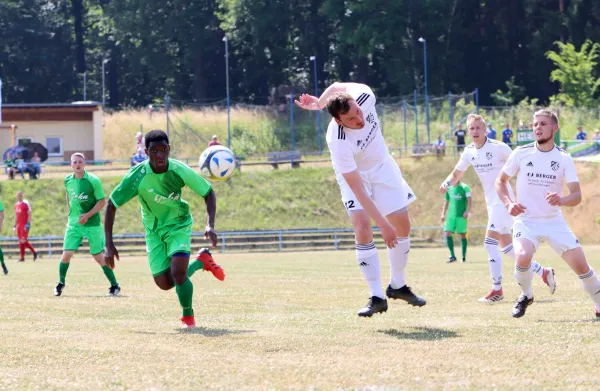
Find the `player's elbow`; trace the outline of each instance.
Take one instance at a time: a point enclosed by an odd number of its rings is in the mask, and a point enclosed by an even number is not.
[[[104,208],[106,205],[106,201],[107,200],[103,199],[99,201],[98,202],[98,206],[99,204],[100,208]]]

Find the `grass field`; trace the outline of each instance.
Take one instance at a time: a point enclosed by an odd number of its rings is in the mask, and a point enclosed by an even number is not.
[[[143,258],[124,258],[115,270],[123,289],[121,298],[103,297],[108,285],[99,267],[83,254],[73,259],[62,298],[51,296],[57,277],[57,260],[43,259],[37,263],[9,264],[10,275],[0,277],[0,368],[0,389],[69,389],[94,390],[151,389],[257,389],[361,389],[365,390],[410,389],[599,389],[598,354],[600,323],[593,320],[593,308],[574,274],[544,245],[538,260],[557,269],[558,291],[551,297],[538,277],[534,282],[535,301],[523,319],[512,319],[510,313],[512,302],[518,294],[510,262],[504,262],[506,301],[489,307],[475,301],[491,287],[484,248],[471,248],[467,264],[445,264],[446,250],[412,250],[408,274],[409,284],[429,302],[420,310],[394,301],[387,313],[367,320],[356,317],[356,310],[367,302],[368,293],[352,252],[252,254],[223,255],[217,259],[228,272],[223,284],[205,272],[194,275],[196,318],[200,327],[190,332],[178,329],[179,306],[174,291],[164,292],[155,287]],[[585,248],[592,263],[600,271],[600,246]],[[387,280],[387,256],[381,251],[383,277]]]

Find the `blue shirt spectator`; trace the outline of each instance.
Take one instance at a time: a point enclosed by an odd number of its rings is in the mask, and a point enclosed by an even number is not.
[[[587,133],[583,130],[581,126],[579,127],[578,128],[578,133],[576,137],[577,140],[586,140],[587,136]]]
[[[487,136],[488,138],[496,140],[496,130],[492,128],[492,123],[490,122],[488,123]]]
[[[512,145],[511,138],[513,136],[513,132],[510,128],[510,124],[506,124],[506,128],[503,130],[502,135],[502,141],[508,145]]]
[[[147,159],[146,155],[143,154],[138,150],[131,160],[131,165],[134,166],[139,164],[143,162]]]

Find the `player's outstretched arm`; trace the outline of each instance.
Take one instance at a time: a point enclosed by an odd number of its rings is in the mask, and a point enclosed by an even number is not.
[[[510,177],[505,172],[501,172],[495,182],[496,191],[500,199],[504,204],[508,211],[512,216],[516,216],[525,212],[526,206],[516,203],[511,199],[508,188],[508,184]]]
[[[212,188],[204,198],[206,206],[207,215],[208,215],[206,228],[205,229],[204,235],[206,239],[210,240],[213,247],[217,247],[217,235],[214,230],[216,213],[216,196]]]
[[[119,260],[119,255],[113,241],[113,229],[116,212],[116,207],[113,205],[112,200],[109,200],[106,207],[104,227],[105,233],[106,246],[104,255],[106,264],[112,269],[116,268],[114,260],[115,259]]]
[[[374,220],[381,230],[382,237],[389,248],[394,248],[397,243],[397,234],[395,229],[380,212],[379,210],[373,201],[365,191],[363,182],[361,177],[357,170],[342,174],[347,183],[370,218]]]
[[[457,169],[454,169],[452,172],[444,181],[440,186],[440,192],[444,193],[446,192],[448,187],[453,186],[455,186],[460,180],[463,176],[465,172]]]

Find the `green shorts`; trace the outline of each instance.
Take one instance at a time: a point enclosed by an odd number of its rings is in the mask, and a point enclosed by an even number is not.
[[[445,222],[444,229],[445,232],[449,232],[461,234],[467,234],[467,220],[462,217],[448,217]]]
[[[105,243],[105,235],[102,225],[94,226],[85,226],[77,224],[72,225],[67,224],[64,237],[63,251],[77,251],[81,245],[84,237],[88,239],[91,254],[96,255],[101,253],[104,251]]]
[[[146,248],[150,270],[155,277],[163,273],[170,268],[172,255],[176,253],[191,253],[191,242],[192,224],[188,222],[184,224],[178,225],[172,225],[154,230],[146,229]]]

